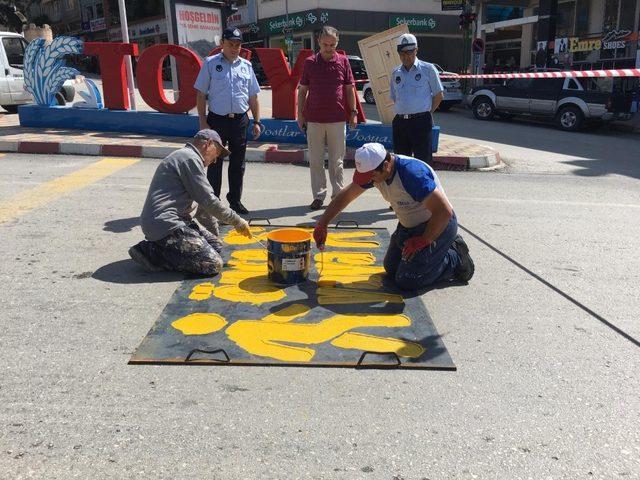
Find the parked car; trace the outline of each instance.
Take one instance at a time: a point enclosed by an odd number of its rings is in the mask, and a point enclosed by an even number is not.
[[[441,78],[441,82],[444,90],[444,97],[437,111],[447,111],[454,105],[462,103],[464,97],[462,92],[460,80],[453,78]],[[455,73],[446,71],[437,64],[433,64],[441,75],[454,76],[458,75]]]
[[[27,45],[26,41],[22,35],[11,32],[0,32],[0,106],[10,113],[17,113],[19,105],[33,102],[33,96],[24,89],[24,74],[23,70],[24,54]],[[56,95],[56,98],[59,105],[64,105],[68,102],[72,101],[75,95],[75,88],[72,82],[67,81]]]
[[[611,79],[579,78],[542,78],[530,79],[522,78],[520,79],[510,79],[498,84],[485,85],[473,88],[467,98],[467,102],[478,120],[492,120],[496,115],[502,118],[509,118],[521,114],[545,118],[554,121],[557,127],[566,131],[577,131],[589,120],[603,121],[631,119],[632,114],[614,108],[616,102],[611,90]],[[601,80],[609,83],[606,87]]]
[[[355,80],[356,90],[362,90],[366,80],[368,82],[368,76],[363,59],[358,56],[347,55],[348,60]]]
[[[438,109],[440,111],[447,111],[454,105],[461,103],[463,100],[463,96],[461,88],[461,84],[459,80],[454,78],[443,78],[441,81],[444,91],[444,97]],[[370,82],[366,82],[363,87],[363,95],[366,103],[375,104],[375,99],[373,93],[372,87]],[[439,75],[457,75],[457,74],[443,70],[439,65],[433,64],[439,72]]]

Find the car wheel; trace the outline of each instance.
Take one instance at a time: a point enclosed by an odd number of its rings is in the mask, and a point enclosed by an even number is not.
[[[364,95],[365,102],[368,104],[375,104],[375,98],[373,94],[372,89],[369,88],[365,90]]]
[[[18,112],[18,105],[1,105],[4,110],[11,114],[14,114]]]
[[[441,103],[440,104],[438,107],[438,111],[442,112],[446,112],[450,110],[452,106],[453,105]]]
[[[563,108],[557,113],[555,121],[558,128],[565,131],[577,131],[581,128],[584,121],[584,116],[581,110],[575,106],[568,106]]]
[[[476,119],[481,120],[493,120],[495,113],[495,109],[492,102],[490,98],[485,96],[481,96],[473,101],[472,109],[474,115]]]

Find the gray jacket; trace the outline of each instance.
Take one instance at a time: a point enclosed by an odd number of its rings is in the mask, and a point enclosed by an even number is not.
[[[184,147],[173,152],[161,161],[153,177],[141,215],[141,226],[146,239],[150,241],[160,240],[168,235],[174,230],[190,223],[198,210],[197,217],[208,214],[226,223],[237,226],[244,220],[232,210],[221,203],[220,199],[216,197],[206,175],[204,160],[196,148],[188,142]]]

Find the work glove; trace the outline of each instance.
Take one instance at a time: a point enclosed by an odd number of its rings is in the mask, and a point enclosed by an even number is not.
[[[404,246],[402,252],[402,259],[406,261],[411,260],[416,253],[421,250],[427,247],[428,245],[424,238],[421,236],[415,236],[410,238],[404,242]]]
[[[327,226],[322,225],[320,224],[316,224],[313,233],[314,240],[318,249],[320,250],[324,250],[324,246],[327,238]]]
[[[244,220],[240,220],[242,221],[235,226],[235,230],[240,234],[248,238],[252,238],[252,232],[251,234],[249,223]]]

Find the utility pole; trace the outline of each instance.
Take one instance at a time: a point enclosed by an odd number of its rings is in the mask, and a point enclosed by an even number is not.
[[[109,0],[103,0],[103,14],[105,19],[106,35],[106,39],[108,43],[110,40],[109,36],[110,26],[110,15],[109,4]]]
[[[467,73],[469,63],[471,55],[470,35],[470,31],[476,19],[476,14],[472,12],[472,8],[470,3],[465,3],[462,12],[459,16],[459,26],[462,31],[463,50],[462,55],[462,69],[463,73]]]
[[[125,59],[125,63],[127,76],[127,80],[131,109],[135,111],[137,108],[136,103],[135,86],[132,67],[131,56],[126,54]],[[129,43],[128,25],[126,13],[126,9],[124,0],[118,0],[119,6],[120,22],[122,34],[122,43]]]

